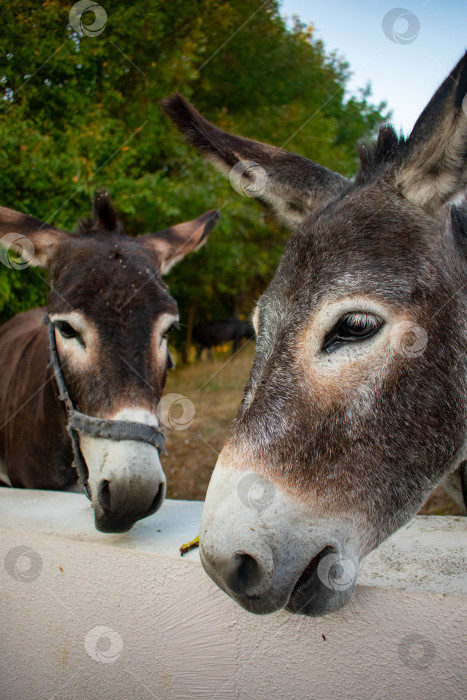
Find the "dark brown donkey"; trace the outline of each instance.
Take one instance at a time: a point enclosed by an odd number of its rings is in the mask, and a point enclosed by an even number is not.
[[[0,207],[0,244],[3,240],[3,263],[15,265],[7,246],[21,249],[29,263],[49,268],[51,288],[47,309],[37,309],[18,315],[0,328],[0,481],[18,488],[71,489],[80,477],[92,500],[97,528],[105,532],[125,532],[138,520],[157,511],[165,496],[165,478],[158,455],[164,444],[156,411],[171,363],[166,336],[178,319],[177,305],[161,278],[182,256],[202,246],[219,215],[214,209],[195,219],[155,233],[132,238],[123,235],[108,194],[100,194],[94,202],[95,219],[80,226],[74,236],[23,214]]]
[[[243,173],[244,190],[278,212],[295,229],[271,284],[259,301],[253,317],[258,336],[255,359],[231,436],[221,453],[208,490],[200,531],[202,563],[215,582],[246,609],[259,614],[282,608],[318,616],[338,609],[351,597],[360,560],[417,512],[432,489],[466,460],[467,324],[467,209],[451,202],[464,194],[467,182],[467,53],[432,98],[406,141],[388,127],[382,128],[375,145],[360,148],[361,168],[352,182],[306,159],[274,147],[224,133],[202,118],[181,96],[173,96],[164,107],[187,138],[237,184]]]

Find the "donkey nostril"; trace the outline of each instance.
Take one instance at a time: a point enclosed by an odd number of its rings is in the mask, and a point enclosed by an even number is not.
[[[254,557],[245,553],[238,552],[232,556],[225,580],[227,585],[232,592],[238,595],[252,597],[258,594],[258,589],[262,588],[263,580],[263,571]]]
[[[111,503],[110,486],[110,482],[107,480],[103,480],[99,486],[98,495],[98,500],[100,504],[104,510],[111,511]]]
[[[249,537],[242,543],[237,540],[236,544],[240,546],[238,550],[227,548],[224,542],[218,542],[216,537],[212,537],[202,523],[200,534],[200,556],[203,566],[210,577],[228,594],[241,599],[240,604],[249,600],[257,600],[266,596],[270,592],[274,577],[275,569],[272,551],[268,545],[262,541]],[[249,552],[244,550],[241,544],[248,546]]]
[[[165,483],[160,483],[157,493],[149,509],[146,514],[146,516],[150,515],[154,513],[159,509],[162,504],[164,500],[165,494]]]

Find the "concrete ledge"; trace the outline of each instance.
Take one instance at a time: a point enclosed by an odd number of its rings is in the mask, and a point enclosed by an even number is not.
[[[53,492],[0,489],[0,697],[4,700],[166,699],[193,698],[289,699],[432,700],[464,698],[467,685],[465,651],[467,640],[467,518],[457,517],[417,517],[366,559],[352,604],[337,614],[315,620],[282,612],[260,618],[247,613],[231,601],[203,573],[196,550],[181,558],[178,548],[197,534],[202,502],[167,501],[159,513],[139,523],[125,535],[105,535],[94,530],[92,511],[84,495]]]

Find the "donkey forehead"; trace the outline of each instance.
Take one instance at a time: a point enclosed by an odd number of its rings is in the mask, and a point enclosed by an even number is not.
[[[143,271],[149,272],[160,279],[160,275],[157,261],[141,244],[137,239],[122,235],[96,235],[70,237],[59,249],[51,266],[52,277],[61,281],[65,274],[69,281],[71,272],[76,269],[80,273],[97,271],[100,275],[110,270],[113,274],[119,269],[128,270],[127,275],[139,270],[141,275]]]
[[[66,247],[55,262],[52,272],[53,288],[50,297],[49,308],[54,311],[78,309],[95,317],[105,317],[111,312],[113,318],[117,321],[116,314],[122,319],[136,313],[151,317],[164,313],[177,313],[177,305],[160,276],[156,262],[133,240],[119,237],[116,241],[89,241],[74,243],[72,247]]]
[[[445,216],[434,217],[410,203],[401,195],[392,183],[392,178],[387,177],[363,187],[352,187],[309,216],[291,238],[292,248],[298,249],[300,256],[307,247],[314,255],[313,261],[336,261],[336,252],[346,256],[346,264],[349,260],[349,255],[363,254],[364,259],[379,259],[389,262],[403,255],[407,257],[422,254],[432,248],[434,241],[440,241],[440,237],[433,234],[439,232],[445,221]],[[426,235],[427,230],[432,232],[430,236]]]
[[[405,303],[421,288],[432,289],[436,284],[436,279],[442,277],[444,285],[449,277],[451,265],[447,262],[450,246],[447,236],[442,235],[446,222],[445,216],[436,220],[411,205],[394,191],[381,192],[379,187],[365,187],[335,200],[307,218],[296,232],[291,236],[275,276],[260,303],[261,308],[269,307],[280,314],[284,303],[294,309],[302,303],[307,303],[307,309],[319,297],[326,295],[337,297],[347,294],[375,294],[396,304]],[[427,224],[436,229],[439,235],[427,234]]]

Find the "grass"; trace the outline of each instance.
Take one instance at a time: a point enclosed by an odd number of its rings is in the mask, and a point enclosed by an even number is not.
[[[228,435],[243,394],[243,389],[248,377],[254,354],[254,343],[246,342],[234,358],[227,351],[215,352],[212,362],[206,359],[194,364],[177,368],[169,375],[164,395],[175,393],[183,396],[193,403],[195,412],[193,422],[184,430],[166,430],[166,446],[169,453],[163,457],[163,465],[168,481],[168,497],[173,499],[204,500],[208,484],[219,453]],[[429,515],[454,515],[462,513],[441,488],[437,487],[419,513]],[[175,423],[179,418],[183,423],[183,409],[181,404],[174,403],[169,415]]]
[[[230,428],[243,394],[243,389],[248,377],[254,354],[254,343],[247,341],[233,358],[226,352],[214,352],[212,361],[205,359],[195,364],[177,368],[169,374],[164,394],[175,393],[186,397],[193,403],[195,411],[194,420],[188,428],[181,430],[166,430],[166,445],[168,454],[163,457],[163,464],[168,480],[168,497],[177,499],[204,500],[208,484],[219,453],[229,433]],[[178,418],[183,420],[182,404],[174,404],[169,416],[176,422]]]

